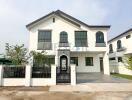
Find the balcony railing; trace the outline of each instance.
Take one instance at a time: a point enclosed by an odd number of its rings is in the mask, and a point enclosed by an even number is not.
[[[122,48],[117,48],[117,52],[125,51],[127,49],[124,47],[120,47]]]
[[[36,49],[41,50],[51,50],[52,48],[52,43],[50,42],[38,42],[38,48]]]
[[[106,47],[106,43],[105,42],[103,43],[95,43],[95,46],[98,47]]]
[[[68,42],[66,43],[59,43],[59,47],[69,47],[69,43]]]

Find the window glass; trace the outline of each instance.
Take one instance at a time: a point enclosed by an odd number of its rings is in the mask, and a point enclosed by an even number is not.
[[[88,66],[93,66],[93,57],[85,57],[85,65]]]
[[[104,36],[103,32],[100,32],[100,31],[96,33],[96,43],[104,43]]]
[[[70,60],[71,65],[72,64],[76,64],[77,67],[78,65],[78,57],[71,57]]]
[[[86,47],[87,45],[87,31],[75,31],[75,46],[78,47]]]

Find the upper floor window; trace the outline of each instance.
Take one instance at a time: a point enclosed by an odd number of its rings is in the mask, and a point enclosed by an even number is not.
[[[75,46],[78,47],[87,47],[87,31],[75,31]]]
[[[50,50],[51,48],[51,30],[40,30],[38,33],[38,49],[41,50]]]
[[[121,40],[118,40],[117,43],[117,49],[123,48],[122,47]]]
[[[104,36],[103,32],[99,31],[96,33],[96,43],[104,43]]]
[[[60,43],[68,43],[68,37],[67,32],[64,31],[60,33]]]
[[[113,45],[111,43],[109,46],[109,53],[113,53]]]

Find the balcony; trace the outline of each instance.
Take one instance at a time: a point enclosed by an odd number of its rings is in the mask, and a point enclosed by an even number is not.
[[[52,43],[50,42],[38,42],[38,48],[36,49],[41,50],[51,50],[52,48]]]
[[[68,43],[63,43],[59,42],[59,47],[69,47],[69,43],[67,42]]]
[[[103,43],[95,43],[95,46],[98,47],[106,47],[106,43],[105,42]]]
[[[127,49],[124,47],[120,47],[122,48],[117,48],[117,52],[125,51]]]

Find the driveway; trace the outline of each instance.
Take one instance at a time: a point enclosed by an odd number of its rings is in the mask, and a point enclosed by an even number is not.
[[[97,73],[77,73],[77,84],[92,83],[132,83],[132,80],[130,80],[123,78],[118,77],[110,75],[111,76],[107,75],[102,74],[104,73],[97,72],[99,73],[95,72]]]

